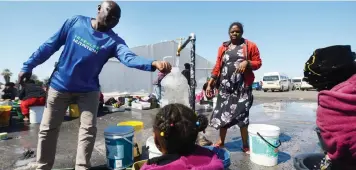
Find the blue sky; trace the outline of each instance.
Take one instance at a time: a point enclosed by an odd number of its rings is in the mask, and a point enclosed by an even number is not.
[[[253,41],[258,45],[263,62],[262,68],[256,72],[256,76],[259,80],[264,72],[277,71],[287,73],[290,77],[302,75],[304,64],[315,48],[338,44],[349,44],[356,52],[356,2],[237,2],[118,2],[122,9],[122,17],[118,26],[114,29],[120,36],[124,38],[130,47],[160,42],[162,40],[174,40],[179,37],[185,37],[194,31],[197,36],[197,53],[211,61],[215,61],[218,47],[224,41],[228,39],[228,27],[231,22],[238,21],[243,22],[245,31],[244,37]],[[8,67],[14,74],[12,82],[22,67],[22,63],[48,38],[57,31],[66,19],[74,15],[95,16],[98,2],[70,2],[66,1],[58,2],[4,2],[0,3],[1,28],[0,35],[0,71]],[[60,53],[58,52],[45,63],[37,67],[33,72],[42,79],[49,76],[53,68],[54,63],[58,58]]]

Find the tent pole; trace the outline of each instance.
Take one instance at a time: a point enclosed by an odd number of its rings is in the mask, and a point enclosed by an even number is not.
[[[191,33],[190,37],[191,45],[191,49],[190,54],[191,62],[190,81],[191,82],[190,89],[190,105],[193,111],[195,112],[195,90],[196,86],[195,73],[195,56],[196,58],[195,47],[196,37],[194,33]]]

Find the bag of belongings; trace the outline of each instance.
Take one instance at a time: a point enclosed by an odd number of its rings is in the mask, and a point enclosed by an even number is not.
[[[355,53],[351,51],[351,45],[334,45],[336,46],[331,46],[323,48],[316,49],[312,55],[305,64],[304,73],[304,78],[306,82],[307,82],[319,91],[324,90],[330,89],[344,80],[351,76],[349,75],[344,75],[346,69],[352,69],[355,61]]]

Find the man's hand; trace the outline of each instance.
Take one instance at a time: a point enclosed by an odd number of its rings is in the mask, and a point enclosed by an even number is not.
[[[165,61],[155,61],[152,63],[152,67],[153,66],[161,72],[164,73],[169,73],[171,71],[172,67],[170,63]]]
[[[21,72],[18,74],[18,82],[19,84],[23,84],[23,83],[25,79],[28,80],[31,78],[32,74],[33,73],[29,73]]]
[[[246,61],[242,61],[239,65],[239,66],[236,70],[236,72],[240,73],[244,73],[248,64],[248,61],[244,60]]]

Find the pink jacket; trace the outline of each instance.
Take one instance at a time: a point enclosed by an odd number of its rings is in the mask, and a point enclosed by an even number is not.
[[[223,162],[217,157],[217,155],[208,149],[204,148],[198,145],[194,153],[190,155],[186,156],[163,155],[163,156],[150,160],[148,160],[152,162],[149,166],[147,163],[139,170],[224,170]]]
[[[318,96],[317,123],[316,122],[321,131],[321,135],[326,145],[330,159],[341,163],[344,165],[356,168],[356,75],[354,75],[346,81],[336,86],[330,90],[325,90],[320,92]]]

